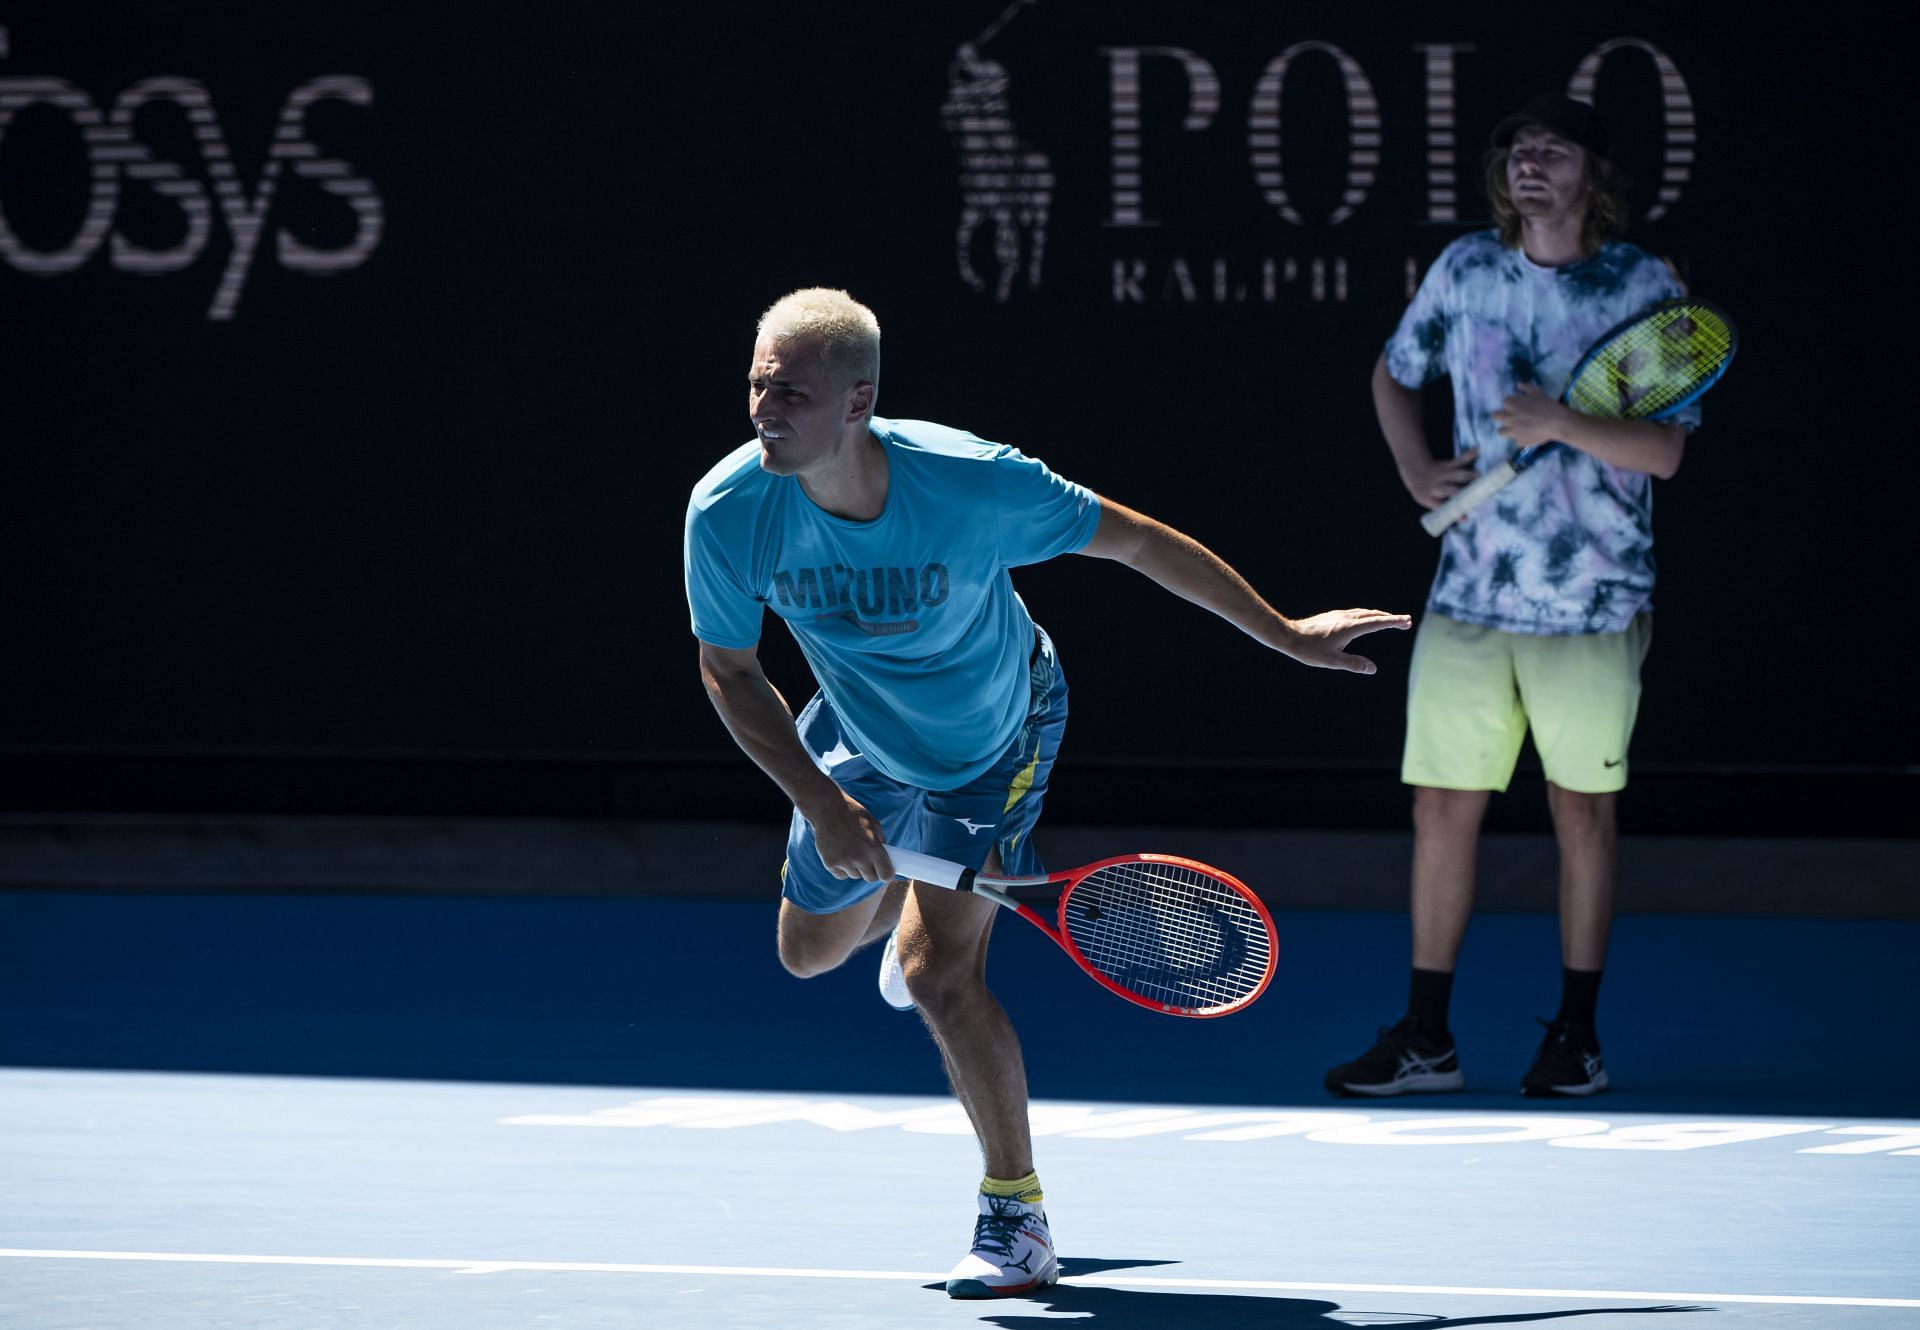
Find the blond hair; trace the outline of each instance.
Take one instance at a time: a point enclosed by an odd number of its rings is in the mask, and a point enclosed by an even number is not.
[[[828,288],[806,288],[789,293],[769,307],[758,322],[758,335],[776,344],[803,338],[820,339],[823,363],[837,387],[844,388],[861,381],[878,384],[880,361],[880,328],[875,314],[843,290]]]
[[[1630,217],[1622,178],[1610,160],[1584,148],[1583,177],[1587,193],[1581,233],[1582,250],[1589,255],[1598,250],[1602,244],[1625,231]],[[1510,145],[1490,149],[1485,159],[1485,186],[1493,218],[1499,230],[1501,243],[1508,248],[1517,248],[1521,243],[1523,216],[1513,204],[1507,177]]]

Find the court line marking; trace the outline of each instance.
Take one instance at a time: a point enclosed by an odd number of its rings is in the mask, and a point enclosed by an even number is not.
[[[0,1248],[0,1257],[30,1259],[108,1260],[219,1264],[438,1269],[468,1276],[511,1271],[571,1272],[915,1281],[920,1283],[945,1281],[946,1273],[773,1267],[311,1256]],[[1067,1285],[1246,1291],[1372,1293],[1623,1301],[1744,1303],[1778,1305],[1920,1308],[1920,1299],[1619,1290],[1563,1289],[1181,1278],[1128,1275],[1118,1270],[1064,1278]]]

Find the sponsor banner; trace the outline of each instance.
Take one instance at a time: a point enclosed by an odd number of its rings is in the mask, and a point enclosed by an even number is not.
[[[308,78],[287,92],[263,157],[240,161],[216,100],[217,87],[199,79],[163,72],[140,77],[109,94],[98,94],[57,73],[21,72],[11,60],[11,30],[0,27],[0,181],[0,261],[17,272],[44,278],[62,277],[99,258],[115,272],[150,277],[178,274],[200,262],[216,229],[223,229],[229,243],[205,315],[223,321],[236,315],[250,270],[263,259],[302,276],[333,276],[360,268],[380,244],[386,218],[378,188],[353,163],[328,152],[311,128],[318,108],[334,102],[370,115],[375,99],[370,79],[345,73]]]
[[[1522,98],[1511,89],[1553,87],[1617,114],[1623,130],[1613,155],[1631,167],[1636,220],[1643,228],[1682,212],[1698,157],[1701,110],[1686,72],[1659,34],[1619,33],[1567,50],[1559,66],[1534,64],[1520,81],[1502,53],[1464,36],[1482,25],[1433,14],[1334,40],[1269,15],[1188,17],[1166,9],[1146,23],[1068,0],[1018,0],[952,51],[942,112],[959,174],[954,270],[962,283],[995,305],[1035,293],[1110,306],[1344,305],[1362,287],[1382,298],[1409,298],[1431,250],[1481,220],[1480,162],[1494,120]]]

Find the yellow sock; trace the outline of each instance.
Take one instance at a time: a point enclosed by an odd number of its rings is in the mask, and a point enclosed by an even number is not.
[[[1044,1196],[1036,1172],[1031,1172],[1023,1178],[1008,1180],[984,1177],[980,1188],[983,1193],[994,1196],[1016,1199],[1023,1204],[1038,1208],[1043,1206]]]

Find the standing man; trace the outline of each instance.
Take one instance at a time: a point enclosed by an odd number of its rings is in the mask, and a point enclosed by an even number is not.
[[[1665,422],[1596,419],[1577,415],[1557,399],[1582,353],[1603,333],[1651,303],[1680,294],[1672,271],[1648,252],[1616,239],[1628,216],[1608,156],[1608,129],[1589,104],[1546,95],[1497,125],[1485,175],[1497,228],[1452,242],[1431,269],[1373,371],[1372,390],[1379,423],[1408,492],[1432,509],[1519,448],[1557,439],[1571,446],[1546,456],[1505,493],[1447,532],[1411,664],[1403,781],[1415,787],[1411,898],[1413,962],[1408,1012],[1360,1058],[1329,1070],[1324,1082],[1334,1094],[1377,1096],[1460,1089],[1464,1079],[1447,1015],[1456,958],[1473,904],[1478,836],[1491,791],[1506,789],[1529,728],[1544,767],[1560,859],[1561,1006],[1521,1083],[1524,1095],[1590,1095],[1608,1086],[1594,1016],[1614,905],[1617,792],[1626,785],[1628,748],[1651,631],[1651,478],[1674,476],[1698,408]],[[1434,458],[1423,427],[1421,388],[1449,374],[1454,394],[1454,457]]]
[[[1015,1031],[983,981],[992,903],[932,886],[896,880],[886,842],[960,862],[988,873],[1040,873],[1031,838],[1066,721],[1067,689],[1054,647],[1015,593],[1007,570],[1073,552],[1122,562],[1301,663],[1371,675],[1374,664],[1343,649],[1363,633],[1410,626],[1408,617],[1371,610],[1334,611],[1296,622],[1281,616],[1221,560],[1185,535],[1057,476],[1037,459],[941,425],[874,417],[880,330],[873,314],[842,291],[809,288],[782,298],[761,317],[747,384],[755,439],[729,454],[693,488],[685,529],[686,582],[704,687],[734,739],[793,802],[777,940],[781,963],[801,979],[825,973],[894,929],[905,986],[935,1039],[986,1162],[972,1247],[947,1280],[952,1297],[1011,1295],[1054,1282],[1059,1274],[1031,1152],[1024,1067]],[[766,609],[786,621],[821,689],[796,719],[764,673],[756,652]]]

